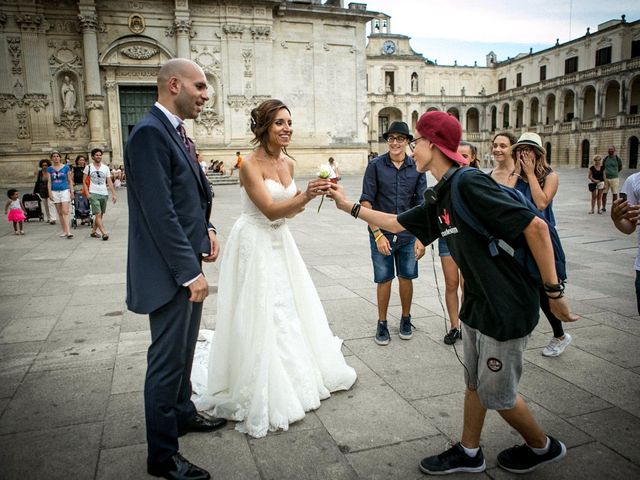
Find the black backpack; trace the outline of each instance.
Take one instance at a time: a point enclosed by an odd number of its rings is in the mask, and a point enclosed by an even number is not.
[[[490,254],[493,258],[499,254],[498,247],[514,258],[517,262],[537,285],[543,285],[540,273],[534,258],[525,241],[518,242],[520,246],[515,248],[503,240],[493,236],[467,207],[459,193],[459,183],[461,176],[470,171],[483,175],[484,173],[476,169],[468,167],[460,167],[453,175],[451,179],[451,200],[453,210],[459,218],[476,232],[487,239]],[[567,279],[566,268],[566,258],[556,228],[550,224],[534,204],[528,199],[519,190],[499,184],[502,191],[515,201],[524,205],[547,224],[554,253],[556,271],[559,281],[563,282]]]

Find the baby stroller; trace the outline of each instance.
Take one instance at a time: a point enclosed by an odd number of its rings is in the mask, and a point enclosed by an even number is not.
[[[87,197],[80,192],[76,192],[73,199],[72,204],[72,215],[71,226],[75,229],[77,228],[78,224],[84,221],[87,225],[92,226],[93,224],[93,217],[91,214],[90,206]]]
[[[39,219],[39,221],[43,221],[44,217],[41,205],[41,201],[39,196],[35,194],[27,194],[22,195],[22,202],[26,211],[26,222],[30,219]]]

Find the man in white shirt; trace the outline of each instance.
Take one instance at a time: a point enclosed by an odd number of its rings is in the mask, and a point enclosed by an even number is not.
[[[106,212],[109,190],[111,191],[112,197],[112,201],[115,205],[117,198],[116,191],[113,184],[109,167],[102,164],[103,151],[98,148],[94,148],[91,152],[92,161],[84,170],[85,184],[88,177],[90,181],[89,186],[89,201],[94,218],[92,229],[90,236],[96,238],[101,238],[106,241],[110,238],[104,227],[104,215]],[[96,233],[99,228],[101,234]]]

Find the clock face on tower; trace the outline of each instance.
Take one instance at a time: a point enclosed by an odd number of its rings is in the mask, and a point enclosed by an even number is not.
[[[390,40],[388,40],[383,43],[382,50],[384,54],[390,54],[388,55],[395,53],[396,49],[396,46],[394,42]]]

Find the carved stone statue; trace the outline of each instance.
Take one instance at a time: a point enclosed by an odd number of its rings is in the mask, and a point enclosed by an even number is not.
[[[417,75],[413,74],[411,78],[411,86],[412,92],[417,92],[418,90],[418,80]]]
[[[63,113],[72,113],[76,112],[76,93],[75,89],[71,80],[68,76],[65,76],[61,88],[61,93],[63,104]]]

